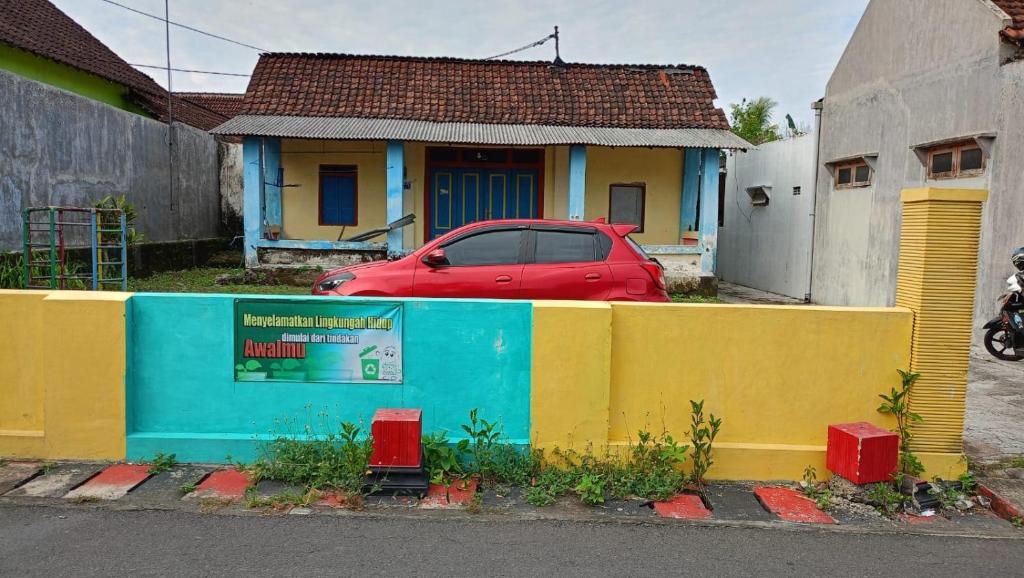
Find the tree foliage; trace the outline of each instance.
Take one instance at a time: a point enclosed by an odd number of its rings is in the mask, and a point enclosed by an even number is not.
[[[744,100],[739,104],[731,104],[731,117],[732,131],[739,136],[754,145],[759,145],[764,143],[779,140],[783,137],[778,125],[772,122],[774,110],[778,103],[768,97],[759,97],[751,101]]]

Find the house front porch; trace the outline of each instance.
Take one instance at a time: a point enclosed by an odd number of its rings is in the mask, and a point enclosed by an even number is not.
[[[666,265],[665,269],[709,274],[714,272],[718,218],[719,148],[570,145],[463,145],[405,140],[347,140],[246,136],[244,142],[245,184],[245,256],[247,266],[307,263],[329,266],[402,255],[459,226],[482,219],[529,218],[588,220],[604,217],[612,222],[636,223],[641,229],[632,237]],[[366,239],[372,231],[382,229],[408,215],[414,216],[414,223]]]

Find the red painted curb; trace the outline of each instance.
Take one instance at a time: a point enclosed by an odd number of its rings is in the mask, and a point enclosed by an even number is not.
[[[754,492],[759,501],[770,511],[778,516],[781,520],[803,523],[830,524],[835,524],[835,520],[826,513],[819,509],[814,501],[793,489],[781,487],[755,487]]]
[[[149,465],[116,464],[108,467],[77,488],[65,495],[67,499],[85,498],[106,499],[110,500],[122,497],[132,489],[146,480],[150,477]]]
[[[698,520],[712,518],[712,512],[706,508],[703,502],[699,496],[691,494],[678,494],[669,501],[661,502],[655,502],[652,507],[660,517],[669,518]]]
[[[431,484],[425,497],[419,503],[420,508],[433,509],[457,507],[464,507],[470,504],[477,490],[477,480],[469,480],[464,483],[460,481],[453,482],[447,490],[442,484]]]
[[[985,485],[978,484],[978,493],[991,501],[991,508],[999,517],[1011,522],[1015,519],[1021,519],[1022,516],[1019,510],[1010,502],[997,494]]]
[[[219,498],[236,500],[241,498],[252,482],[248,474],[233,468],[214,471],[204,480],[190,496]]]

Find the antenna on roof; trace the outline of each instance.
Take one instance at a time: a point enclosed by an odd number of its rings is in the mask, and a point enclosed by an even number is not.
[[[558,66],[562,66],[565,64],[560,55],[560,50],[559,27],[554,25],[554,32],[553,36],[555,41],[556,56],[553,63]]]

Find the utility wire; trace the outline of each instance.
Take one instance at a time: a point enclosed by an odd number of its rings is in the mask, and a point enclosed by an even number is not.
[[[239,77],[250,77],[251,74],[234,73],[202,70],[174,68],[170,68],[171,71],[178,72],[198,73],[199,74],[215,75]],[[164,70],[168,70],[167,66],[148,65],[136,63],[127,63],[134,67],[155,69]]]
[[[557,38],[557,31],[541,39],[513,50],[485,58],[485,60],[497,59],[530,49],[544,44],[550,40]],[[103,0],[108,1],[110,0]]]
[[[241,42],[222,36],[202,30],[193,27],[168,20],[168,24],[200,34],[248,48],[261,52],[271,52],[269,50]],[[165,18],[160,16],[148,13],[131,7],[112,0],[99,0],[108,4],[119,7],[137,14],[142,15],[165,23]]]

